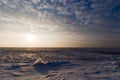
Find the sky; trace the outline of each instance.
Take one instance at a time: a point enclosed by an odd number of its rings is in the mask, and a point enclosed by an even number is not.
[[[0,0],[0,47],[120,47],[120,0]]]

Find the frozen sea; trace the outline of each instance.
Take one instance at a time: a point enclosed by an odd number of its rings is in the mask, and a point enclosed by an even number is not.
[[[75,48],[0,48],[0,80],[120,80],[120,49],[118,48]]]

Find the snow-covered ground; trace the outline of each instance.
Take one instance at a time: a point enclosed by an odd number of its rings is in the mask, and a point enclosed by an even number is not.
[[[27,48],[5,48],[1,48],[0,51],[0,80],[120,80],[120,49],[49,49]]]

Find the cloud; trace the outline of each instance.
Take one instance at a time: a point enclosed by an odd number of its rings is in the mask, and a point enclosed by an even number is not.
[[[82,37],[79,36],[83,35],[87,38],[92,39],[110,39],[112,36],[114,40],[115,39],[119,39],[118,36],[120,33],[120,26],[119,28],[120,22],[119,24],[120,19],[119,14],[120,16],[120,8],[119,10],[120,5],[120,1],[119,0],[113,1],[115,0],[0,0],[0,9],[2,13],[0,15],[0,24],[1,22],[0,28],[1,32],[2,30],[4,31],[8,29],[8,31],[17,30],[23,28],[22,31],[25,32],[29,31],[30,29],[32,32],[41,33],[59,33],[64,33],[67,35],[71,37],[72,36],[75,36],[78,40]],[[69,33],[72,33],[72,35],[70,36]],[[20,27],[16,27],[17,24]],[[30,25],[31,27],[32,25],[32,31],[31,29]],[[7,16],[3,15],[6,14]],[[4,25],[4,30],[3,28]]]

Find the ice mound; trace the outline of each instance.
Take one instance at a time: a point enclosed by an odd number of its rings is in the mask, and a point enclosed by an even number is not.
[[[48,64],[46,63],[48,62],[42,59],[43,58],[38,58],[38,59],[34,61],[33,65],[37,64],[38,63]]]

